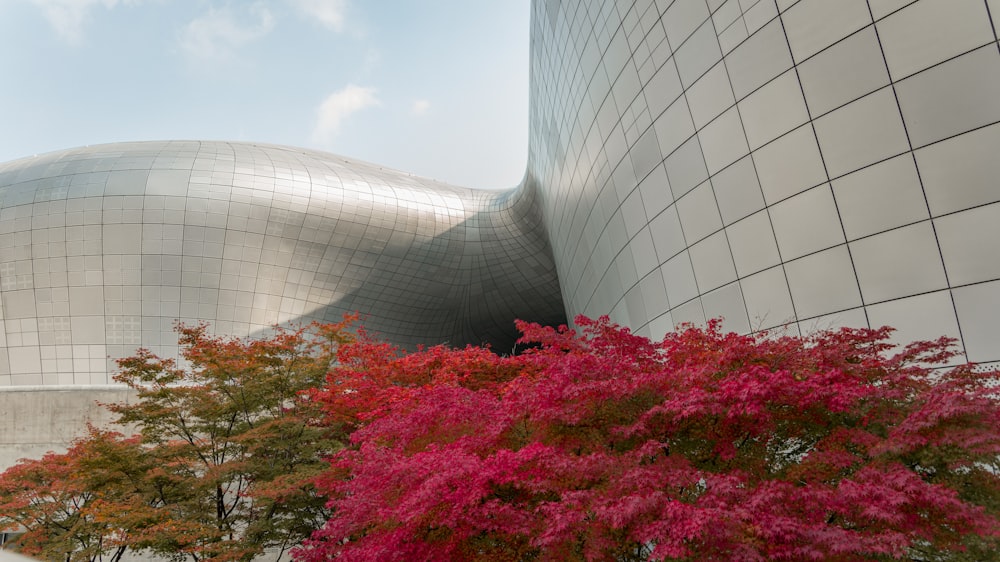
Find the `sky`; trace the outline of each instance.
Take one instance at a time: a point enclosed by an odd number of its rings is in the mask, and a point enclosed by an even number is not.
[[[519,184],[525,170],[528,136],[528,62],[529,0],[0,0],[0,162],[62,149],[119,141],[181,139],[250,141],[314,148],[467,187],[504,188]]]

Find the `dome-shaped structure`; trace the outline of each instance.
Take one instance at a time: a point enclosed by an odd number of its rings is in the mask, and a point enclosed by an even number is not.
[[[68,150],[0,165],[0,323],[6,346],[0,348],[0,385],[105,384],[113,367],[107,360],[132,354],[139,345],[169,357],[177,352],[173,323],[207,321],[217,333],[246,337],[277,324],[339,320],[345,312],[361,311],[368,329],[402,345],[489,343],[504,351],[513,344],[515,317],[553,323],[563,321],[563,310],[547,242],[529,190],[497,192],[464,189],[319,152],[267,145],[219,142],[178,141],[115,144]]]

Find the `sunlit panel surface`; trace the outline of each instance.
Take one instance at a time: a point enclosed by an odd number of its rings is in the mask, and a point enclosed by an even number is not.
[[[129,143],[68,150],[0,165],[0,385],[105,384],[114,368],[109,359],[130,355],[139,345],[165,356],[176,356],[175,322],[209,322],[216,333],[238,336],[259,334],[276,324],[339,320],[344,312],[361,311],[366,328],[406,347],[421,343],[491,343],[500,351],[510,351],[515,333],[513,319],[521,318],[548,323],[565,321],[553,264],[530,190],[494,192],[459,188],[318,152],[264,145],[193,141]]]
[[[568,313],[603,314],[656,338],[679,323],[723,316],[727,328],[741,332],[772,328],[799,333],[836,326],[896,326],[898,341],[947,335],[957,338],[971,361],[1000,360],[1000,158],[1000,59],[996,31],[1000,3],[993,0],[693,0],[616,2],[539,0],[533,3],[531,74],[531,147],[527,178],[538,189]]]

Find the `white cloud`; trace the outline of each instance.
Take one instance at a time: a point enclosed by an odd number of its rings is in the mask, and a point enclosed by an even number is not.
[[[274,28],[274,18],[270,11],[262,4],[258,2],[246,7],[245,14],[239,14],[228,5],[220,9],[212,8],[206,13],[188,23],[181,32],[179,42],[181,49],[192,57],[203,60],[209,59],[224,60],[231,58],[238,47],[267,35]]]
[[[324,26],[334,31],[339,32],[344,31],[346,0],[289,0],[292,5],[305,15],[315,19]]]
[[[426,113],[430,107],[430,102],[425,99],[419,99],[413,101],[411,107],[411,113],[414,115],[422,115]]]
[[[361,87],[350,83],[344,88],[333,93],[325,99],[318,109],[318,118],[313,134],[313,140],[327,145],[338,131],[343,120],[352,114],[371,106],[376,106],[380,103],[376,96],[376,89],[368,87]]]
[[[82,41],[84,25],[93,6],[101,5],[110,10],[120,3],[130,4],[137,3],[137,0],[31,0],[32,3],[41,9],[44,16],[57,34],[64,40],[72,44],[78,44]]]

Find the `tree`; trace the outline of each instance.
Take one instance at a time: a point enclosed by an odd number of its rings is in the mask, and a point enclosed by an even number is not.
[[[322,425],[320,407],[301,393],[322,383],[340,345],[351,338],[346,329],[352,318],[340,323],[290,330],[276,329],[270,338],[244,340],[210,336],[206,325],[177,327],[183,362],[160,358],[145,350],[121,360],[115,380],[136,390],[135,402],[106,405],[118,415],[118,423],[137,430],[134,438],[94,431],[65,454],[24,462],[0,476],[0,506],[24,506],[17,519],[0,510],[0,523],[18,523],[28,530],[22,540],[24,551],[66,553],[66,559],[83,560],[129,548],[184,559],[212,561],[251,560],[269,548],[280,556],[330,517],[325,498],[317,494],[311,480],[328,465],[324,459],[338,448],[344,438]],[[48,485],[56,492],[42,501],[34,498]],[[75,531],[72,535],[59,530],[67,527]]]
[[[704,329],[686,328],[655,344],[607,321],[579,318],[582,333],[521,323],[522,343],[534,346],[518,357],[498,357],[473,348],[452,351],[439,347],[396,358],[387,347],[361,341],[341,349],[342,360],[312,399],[325,405],[332,424],[351,427],[350,446],[336,453],[318,486],[330,496],[331,519],[293,554],[300,561],[347,560],[782,560],[931,560],[996,559],[1000,524],[1000,410],[997,400],[998,373],[967,366],[939,368],[953,358],[946,339],[912,344],[896,352],[885,342],[890,330],[839,330],[802,338],[722,334],[716,322]]]
[[[121,498],[130,492],[128,481],[121,479],[105,480],[107,467],[91,462],[116,448],[128,455],[138,449],[138,439],[124,439],[120,434],[89,428],[88,436],[75,442],[65,454],[49,453],[37,460],[23,460],[0,476],[0,529],[25,531],[18,539],[20,550],[26,554],[50,560],[95,561],[106,559],[118,562],[126,550],[123,530],[107,522],[108,497]]]

